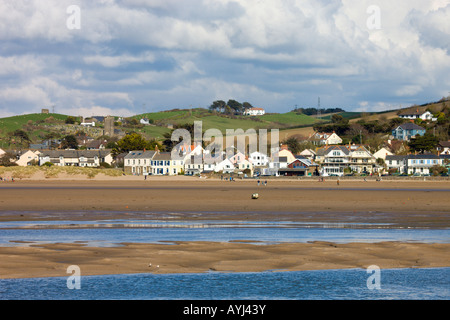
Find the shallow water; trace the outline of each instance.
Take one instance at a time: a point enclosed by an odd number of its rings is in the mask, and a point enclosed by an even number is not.
[[[450,298],[450,268],[434,268],[430,269],[392,269],[380,270],[379,279],[380,289],[369,289],[367,282],[372,273],[360,269],[283,272],[237,273],[170,274],[158,275],[153,274],[88,276],[80,276],[80,289],[68,289],[68,277],[48,278],[16,279],[0,280],[0,299],[17,300],[25,299],[32,300],[36,299],[41,300],[78,299],[87,300],[102,299],[113,300],[117,299],[136,300],[239,300],[370,300],[380,299],[411,300],[446,300]]]
[[[316,223],[282,222],[204,221],[188,222],[184,221],[124,220],[109,220],[107,221],[45,221],[35,222],[28,221],[0,223],[0,245],[9,246],[28,245],[28,243],[63,243],[82,242],[92,246],[111,246],[126,242],[135,243],[152,243],[178,241],[218,241],[223,242],[240,240],[262,244],[267,243],[292,242],[325,241],[340,243],[360,242],[400,241],[434,243],[450,243],[450,229],[393,228],[386,224],[342,223]]]

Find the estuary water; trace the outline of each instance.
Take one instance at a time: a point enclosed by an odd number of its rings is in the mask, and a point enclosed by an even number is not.
[[[163,242],[168,244],[172,241],[245,241],[263,244],[268,243],[291,242],[326,241],[339,243],[358,242],[403,241],[413,242],[444,243],[450,242],[450,229],[394,228],[387,224],[341,223],[314,223],[284,222],[212,221],[171,221],[139,220],[108,220],[104,221],[36,221],[4,222],[0,223],[0,246],[9,246],[26,245],[40,243],[67,243],[80,242],[92,246],[114,246],[124,242],[137,243],[154,243]]]
[[[69,289],[66,277],[51,278],[11,279],[0,280],[0,299],[17,300],[143,300],[448,300],[450,296],[450,268],[433,268],[431,269],[392,269],[380,270],[379,288],[374,288],[367,284],[372,274],[362,269],[249,273],[222,273],[214,272],[198,274],[135,274],[88,276],[81,276],[79,289]]]
[[[130,300],[238,300],[387,300],[446,300],[450,298],[450,268],[439,268],[421,269],[380,269],[379,278],[380,288],[369,288],[368,280],[371,275],[366,270],[360,269],[306,271],[286,272],[234,273],[211,272],[196,274],[134,274],[87,276],[80,277],[80,289],[69,289],[68,280],[71,276],[54,278],[8,279],[0,280],[0,300]],[[80,242],[90,246],[119,246],[125,242],[170,244],[176,241],[244,241],[261,245],[269,243],[290,242],[326,241],[339,243],[393,241],[440,243],[450,243],[450,229],[398,228],[387,224],[341,223],[304,223],[285,221],[254,222],[250,221],[186,221],[130,220],[102,220],[98,221],[25,221],[0,223],[0,246],[24,246],[45,243],[67,243]]]

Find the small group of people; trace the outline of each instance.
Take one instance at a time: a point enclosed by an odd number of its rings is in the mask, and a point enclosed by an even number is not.
[[[234,177],[229,176],[231,177],[225,177],[221,176],[221,180],[230,181],[236,181],[234,178]]]
[[[258,186],[261,184],[262,185],[267,186],[267,180],[266,180],[263,182],[262,183],[259,179],[257,182]]]
[[[5,182],[7,182],[9,180],[6,178],[4,178],[0,176],[0,181]],[[9,181],[14,182],[14,178],[12,177],[8,179],[10,180]]]

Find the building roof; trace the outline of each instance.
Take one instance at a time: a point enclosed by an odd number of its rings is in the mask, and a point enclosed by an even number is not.
[[[133,150],[135,151],[131,151],[123,158],[126,159],[146,159],[153,158],[156,152],[157,151],[151,150],[152,151],[138,150]]]
[[[402,160],[406,158],[406,155],[387,155],[386,157],[386,161],[393,160]]]
[[[158,160],[163,161],[168,160],[172,160],[171,157],[171,153],[169,152],[164,152],[156,154],[153,158],[153,160],[157,160],[158,162]]]
[[[111,150],[107,149],[105,150],[54,150],[42,151],[40,154],[41,157],[60,158],[58,157],[71,158],[79,158],[81,157],[92,158],[96,156],[100,157],[104,157],[110,154]]]
[[[418,110],[407,110],[402,112],[398,115],[401,116],[409,116],[414,115],[416,116],[421,115],[425,112],[421,112]]]
[[[350,150],[345,146],[340,146],[340,145],[338,146],[330,146],[323,148],[322,148],[317,151],[317,155],[321,156],[329,153],[334,150],[339,150],[343,152],[344,154],[348,155],[350,154]]]
[[[441,141],[440,143],[439,141],[439,146],[444,147],[449,147],[450,149],[450,141]]]
[[[319,166],[315,162],[303,156],[299,155],[295,156],[296,159],[288,164],[294,163],[292,162],[298,161],[302,162],[304,164],[309,167],[310,166]]]
[[[419,154],[415,155],[412,154],[407,156],[407,159],[439,159],[439,156],[434,154]]]
[[[404,130],[426,130],[426,129],[420,126],[415,124],[416,123],[407,122],[409,123],[402,124],[397,127],[398,130],[399,126],[401,128]]]

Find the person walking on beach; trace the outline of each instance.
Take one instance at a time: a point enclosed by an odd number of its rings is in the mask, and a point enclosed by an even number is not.
[[[340,182],[339,177],[337,179],[337,184],[339,187]]]

